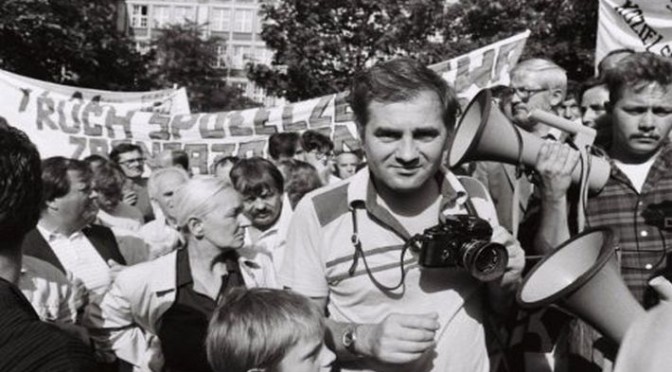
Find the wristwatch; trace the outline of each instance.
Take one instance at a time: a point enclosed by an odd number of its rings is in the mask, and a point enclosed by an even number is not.
[[[354,324],[350,324],[345,330],[342,335],[342,339],[341,340],[343,345],[346,350],[355,355],[358,353],[355,351],[355,344],[357,340],[356,331],[358,327]]]

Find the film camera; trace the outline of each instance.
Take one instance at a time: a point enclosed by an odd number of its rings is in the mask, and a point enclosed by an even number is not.
[[[412,245],[414,250],[419,253],[419,265],[429,268],[444,267],[460,267],[465,269],[474,277],[482,281],[489,281],[499,278],[504,274],[508,261],[508,254],[506,248],[500,244],[490,242],[493,231],[488,222],[478,217],[467,215],[454,215],[448,217],[439,225],[426,229],[423,234],[416,237],[416,244]]]

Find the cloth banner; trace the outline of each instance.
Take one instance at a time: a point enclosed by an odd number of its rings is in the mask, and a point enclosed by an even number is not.
[[[0,77],[0,115],[27,133],[37,145],[43,158],[59,155],[78,159],[91,154],[106,154],[119,142],[133,142],[144,148],[146,156],[151,157],[166,149],[182,149],[189,154],[194,173],[208,173],[208,166],[216,158],[229,155],[248,156],[265,156],[268,137],[275,132],[314,130],[324,133],[333,139],[336,151],[360,149],[360,145],[351,110],[346,101],[347,91],[277,107],[213,113],[187,113],[169,114],[150,110],[156,100],[143,100],[138,97],[153,97],[159,93],[110,93],[110,99],[98,98],[89,91],[49,84],[2,73]],[[526,32],[490,45],[454,59],[430,66],[455,86],[463,99],[467,100],[480,89],[508,82],[508,74],[520,56],[530,32]],[[137,107],[123,106],[132,97],[136,98]]]
[[[628,48],[638,51],[647,51],[668,57],[672,56],[672,1],[668,0],[599,0],[599,13],[595,65],[610,51],[618,49]]]

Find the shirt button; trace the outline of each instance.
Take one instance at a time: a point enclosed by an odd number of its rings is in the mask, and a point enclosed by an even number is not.
[[[652,264],[646,264],[645,267],[645,269],[650,270],[654,267],[653,266]]]
[[[648,231],[644,230],[643,229],[640,233],[641,236],[643,237],[647,237],[648,235]]]

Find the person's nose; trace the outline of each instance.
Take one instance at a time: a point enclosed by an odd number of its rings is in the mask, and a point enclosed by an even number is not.
[[[590,126],[594,126],[594,123],[597,116],[595,111],[589,108],[588,108],[582,116],[582,123],[585,125]]]
[[[256,210],[262,210],[266,209],[266,204],[264,200],[260,198],[256,198],[253,204],[253,208]]]
[[[409,163],[417,160],[418,156],[418,151],[417,146],[415,142],[412,137],[405,137],[400,140],[397,148],[396,155],[397,160],[403,163]]]
[[[645,132],[654,129],[655,125],[655,121],[653,112],[651,110],[647,110],[642,116],[640,120],[638,125],[640,130]]]

